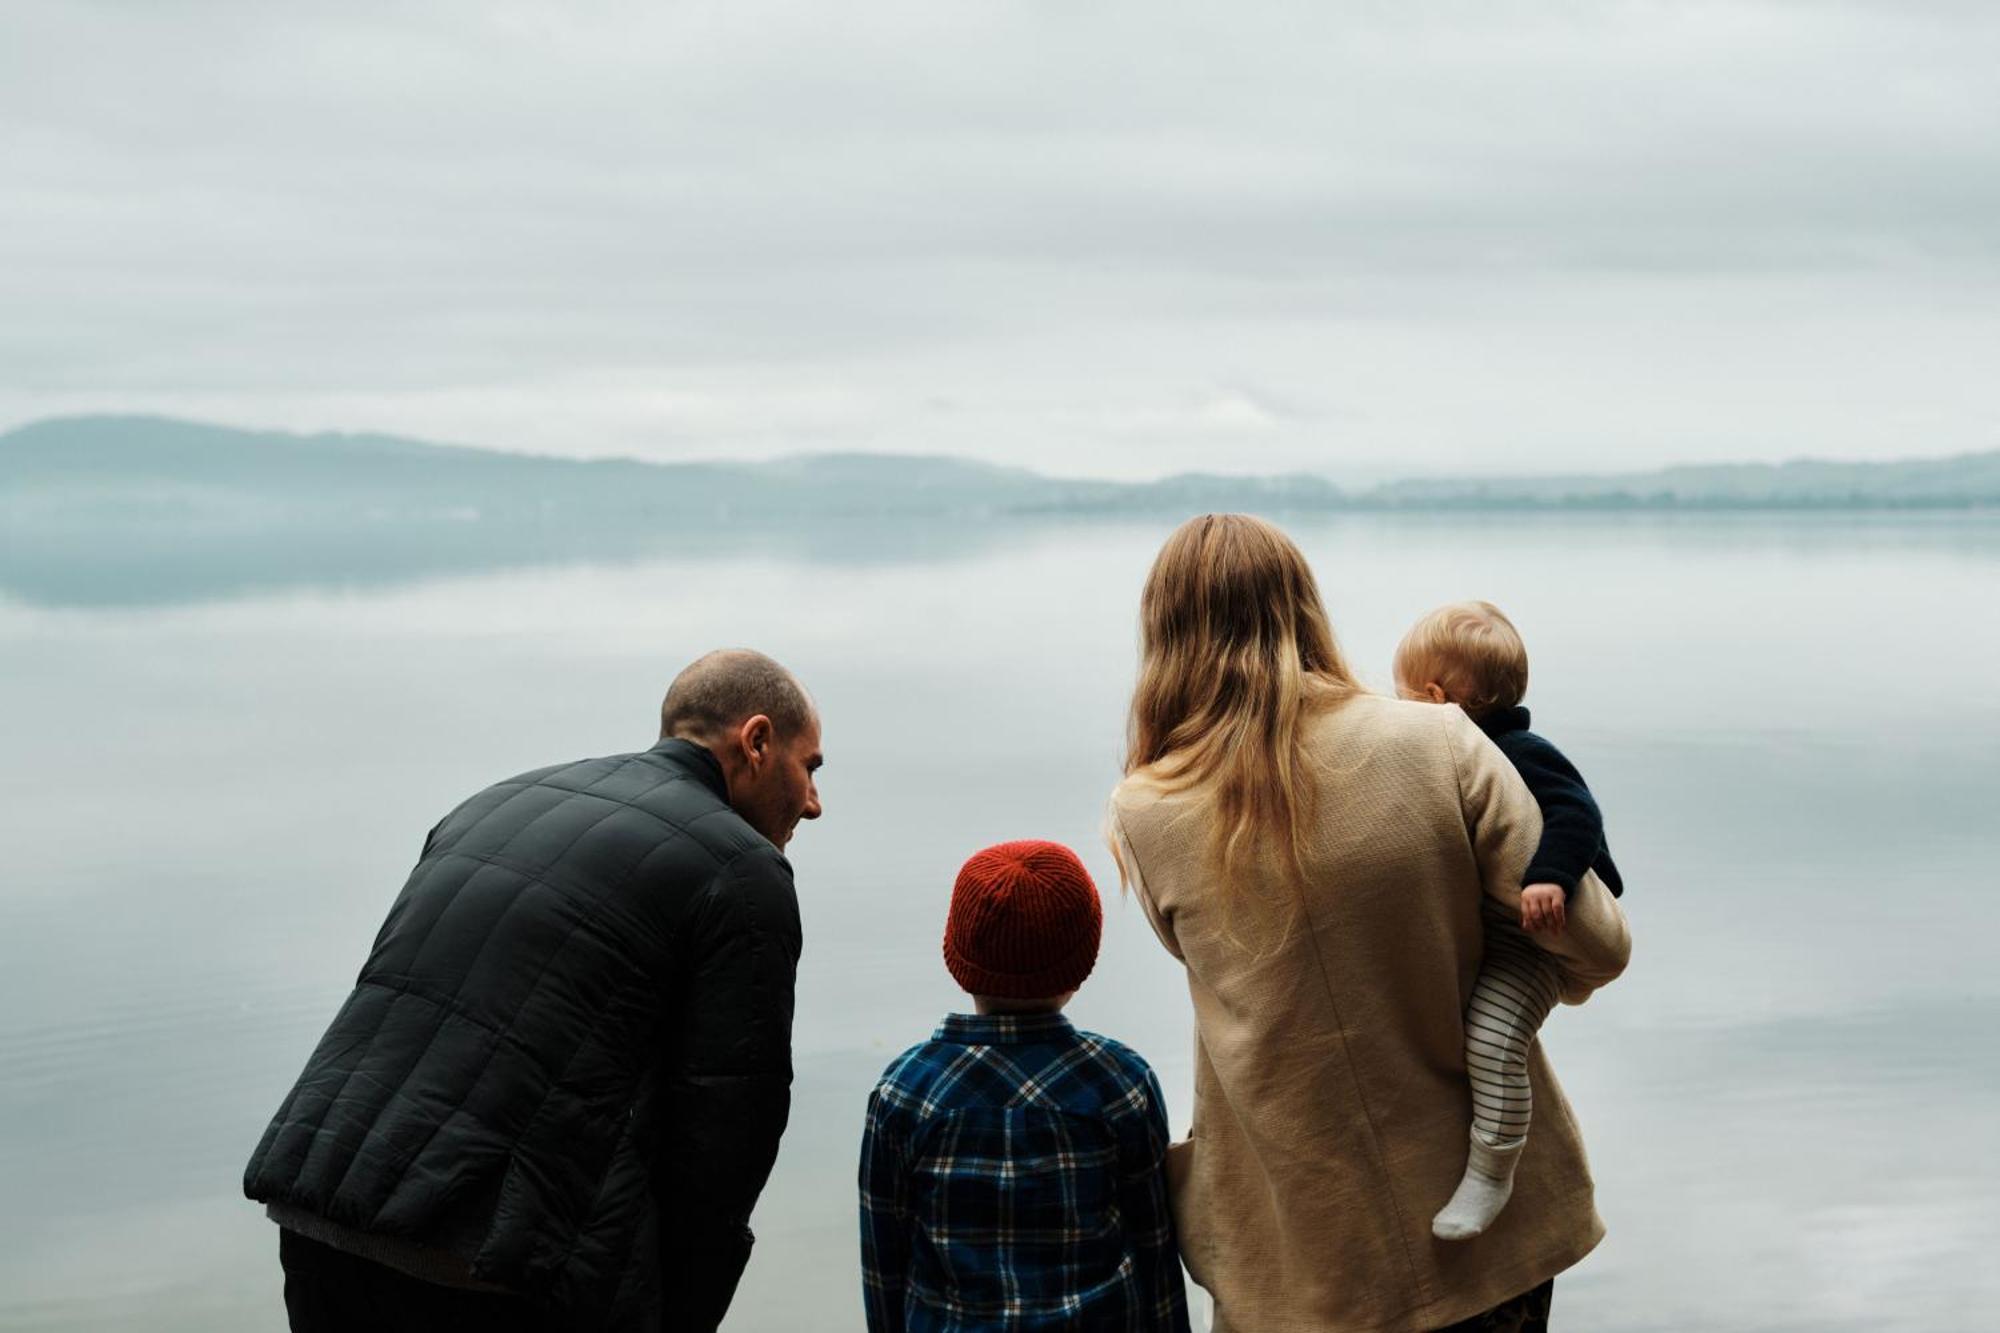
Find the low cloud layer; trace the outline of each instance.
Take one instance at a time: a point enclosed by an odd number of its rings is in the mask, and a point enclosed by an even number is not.
[[[2000,446],[2000,135],[2000,13],[1974,3],[1356,3],[1187,8],[1149,4],[563,4],[524,0],[269,5],[218,0],[16,0],[0,19],[0,426],[67,410],[157,410],[257,425],[377,429],[545,452],[685,457],[873,449],[969,454],[1073,473],[1307,469],[1338,474],[1629,466],[1733,458],[1908,456]]]

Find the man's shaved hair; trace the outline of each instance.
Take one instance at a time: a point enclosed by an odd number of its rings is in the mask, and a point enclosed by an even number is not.
[[[661,708],[661,736],[703,740],[716,738],[759,713],[769,717],[780,740],[796,735],[814,716],[814,707],[796,678],[773,658],[749,649],[728,649],[708,653],[684,669],[671,684]]]

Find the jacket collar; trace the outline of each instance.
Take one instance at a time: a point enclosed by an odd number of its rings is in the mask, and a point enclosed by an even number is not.
[[[1054,1013],[980,1015],[957,1013],[949,1014],[933,1033],[933,1041],[964,1045],[1002,1045],[1055,1042],[1076,1039],[1076,1030],[1064,1014]]]
[[[1519,705],[1493,711],[1477,720],[1477,724],[1490,738],[1512,732],[1529,730],[1530,724],[1530,711],[1525,707]]]
[[[726,802],[728,797],[727,783],[720,763],[708,749],[695,742],[676,737],[662,740],[649,752],[665,759],[675,767],[700,781]]]

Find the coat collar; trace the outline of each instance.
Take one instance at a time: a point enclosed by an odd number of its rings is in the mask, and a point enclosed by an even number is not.
[[[1001,1045],[1054,1042],[1076,1039],[1076,1030],[1064,1014],[1054,1013],[980,1015],[957,1013],[949,1014],[933,1034],[933,1041],[964,1045]]]
[[[1496,710],[1476,720],[1478,726],[1491,738],[1507,733],[1528,730],[1530,726],[1530,712],[1526,707],[1518,705]]]
[[[727,782],[721,764],[708,749],[693,741],[675,737],[662,740],[649,752],[666,760],[678,769],[700,781],[726,802],[728,798]]]

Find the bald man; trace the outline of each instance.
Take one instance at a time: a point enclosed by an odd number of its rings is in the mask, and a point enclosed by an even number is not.
[[[819,817],[820,724],[814,705],[791,673],[761,653],[738,649],[705,655],[674,679],[661,708],[661,740],[648,751],[553,766],[499,783],[465,801],[434,828],[346,1001],[247,1165],[244,1189],[278,1224],[288,1312],[293,1330],[714,1330],[750,1256],[749,1214],[768,1176],[788,1117],[794,980],[802,940],[787,845],[799,821]]]

